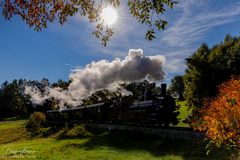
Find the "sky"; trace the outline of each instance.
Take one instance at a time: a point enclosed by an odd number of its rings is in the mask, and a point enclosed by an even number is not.
[[[33,80],[40,80],[44,77],[49,79],[52,83],[60,79],[67,80],[70,73],[76,68],[82,68],[93,61],[98,61],[104,59],[111,61],[117,58],[121,59],[127,56],[129,49],[142,49],[147,56],[162,55],[166,57],[166,61],[164,65],[164,70],[168,73],[163,81],[169,83],[174,76],[183,74],[186,68],[185,59],[191,55],[203,42],[207,43],[210,47],[224,40],[224,37],[228,34],[235,36],[240,36],[240,0],[180,0],[174,9],[170,9],[161,16],[168,21],[168,25],[165,30],[157,32],[157,38],[150,42],[144,39],[147,27],[139,23],[133,18],[129,14],[127,6],[124,1],[117,10],[118,16],[118,20],[113,26],[114,34],[107,46],[103,47],[100,40],[91,35],[94,30],[94,26],[84,17],[77,15],[69,19],[69,21],[62,26],[56,22],[48,25],[48,28],[40,32],[36,32],[33,28],[29,28],[19,17],[15,17],[10,21],[6,21],[0,15],[0,60],[0,83],[21,78]]]

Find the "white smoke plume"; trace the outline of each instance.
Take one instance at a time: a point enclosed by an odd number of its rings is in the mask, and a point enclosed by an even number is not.
[[[94,61],[87,65],[81,69],[76,69],[68,76],[72,81],[69,86],[67,90],[62,90],[59,88],[51,88],[49,87],[45,88],[44,94],[40,93],[39,89],[35,87],[31,87],[27,86],[25,89],[25,93],[31,96],[32,103],[38,104],[42,104],[45,100],[49,98],[53,98],[59,101],[62,106],[65,104],[72,106],[77,106],[81,104],[83,98],[87,97],[96,91],[102,89],[107,89],[113,91],[118,89],[120,84],[124,82],[126,83],[131,82],[140,81],[144,79],[147,79],[151,81],[156,81],[164,79],[165,73],[163,70],[163,65],[165,61],[165,57],[160,55],[152,56],[144,56],[142,49],[130,49],[128,55],[122,60],[117,58],[112,61],[102,60],[96,62]],[[123,94],[131,94],[126,90],[122,90]]]

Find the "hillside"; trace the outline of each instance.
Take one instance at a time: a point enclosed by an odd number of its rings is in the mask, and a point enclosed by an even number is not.
[[[144,159],[153,160],[172,160],[205,159],[224,159],[225,153],[217,151],[209,156],[205,156],[204,145],[196,142],[179,140],[165,139],[161,139],[160,137],[149,135],[144,135],[137,133],[128,133],[116,131],[109,133],[105,131],[98,132],[94,132],[88,136],[80,138],[74,137],[59,137],[59,132],[51,136],[43,138],[31,138],[24,128],[24,124],[27,120],[18,120],[14,121],[0,122],[0,135],[1,133],[0,142],[1,147],[0,154],[0,159],[6,160],[13,159],[50,159],[59,160],[64,159],[73,160],[77,159],[82,160],[126,160],[124,159],[133,160],[146,160]],[[67,133],[74,135],[74,133],[72,129],[71,133]]]

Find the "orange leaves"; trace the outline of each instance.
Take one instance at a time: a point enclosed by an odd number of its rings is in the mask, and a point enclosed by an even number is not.
[[[58,18],[58,19],[61,24],[64,23],[69,16],[73,16],[77,11],[78,10],[76,6],[73,1],[66,1],[60,0],[56,1],[48,0],[8,0],[4,2],[3,10],[3,14],[7,20],[11,19],[13,15],[17,15],[21,16],[24,21],[31,27],[33,26],[36,30],[40,30],[47,27],[47,21],[51,22]]]
[[[197,125],[194,125],[195,129],[206,132],[206,134],[211,140],[214,144],[219,145],[223,144],[232,145],[240,147],[240,77],[232,77],[229,81],[222,83],[219,87],[219,92],[217,97],[213,99],[207,100],[205,102],[203,109],[201,109],[199,113],[201,114],[199,122],[201,122]]]

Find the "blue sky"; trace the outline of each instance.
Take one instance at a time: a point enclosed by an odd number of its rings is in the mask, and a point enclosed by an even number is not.
[[[210,47],[214,44],[222,41],[227,33],[236,36],[240,36],[240,4],[239,0],[181,0],[173,10],[168,10],[163,16],[168,20],[169,24],[165,30],[157,33],[157,38],[151,42],[146,41],[144,38],[147,28],[139,23],[129,15],[126,5],[122,4],[118,11],[119,18],[113,26],[115,33],[106,48],[102,46],[100,40],[95,38],[91,34],[94,28],[92,24],[88,22],[86,18],[77,16],[73,17],[63,26],[57,23],[49,24],[48,28],[40,32],[35,32],[33,28],[29,28],[19,17],[15,17],[10,21],[5,21],[1,15],[0,20],[0,55],[1,59],[0,66],[0,83],[6,80],[10,81],[14,79],[24,78],[34,80],[39,80],[44,77],[49,79],[52,82],[62,79],[67,80],[70,72],[76,67],[83,67],[92,61],[97,61],[103,59],[112,60],[115,58],[124,58],[128,53],[129,49],[143,49],[145,55],[164,55],[167,59],[164,67],[168,74],[165,80],[167,83],[175,74],[183,74],[185,69],[185,58],[189,57],[200,45],[201,43],[206,42]]]

